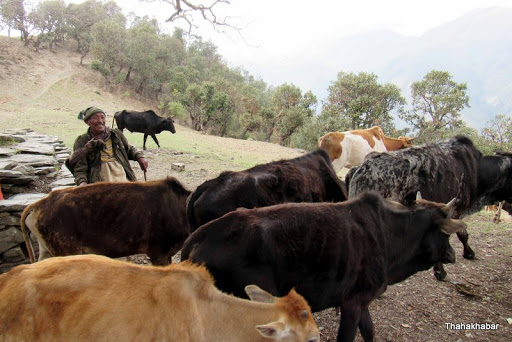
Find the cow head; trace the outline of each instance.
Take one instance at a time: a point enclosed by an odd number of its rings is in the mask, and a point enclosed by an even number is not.
[[[399,137],[398,139],[402,141],[404,148],[408,147],[412,147],[414,145],[412,144],[415,138],[403,137]]]
[[[287,296],[281,298],[277,298],[255,285],[247,285],[245,290],[249,298],[253,301],[265,303],[273,303],[280,307],[282,318],[277,321],[262,325],[257,325],[256,328],[259,333],[266,338],[281,341],[297,341],[320,342],[319,332],[310,308],[305,299],[293,289],[289,292]]]
[[[166,118],[162,121],[161,126],[162,124],[162,130],[166,130],[171,132],[172,134],[176,133],[175,127],[174,124],[174,120],[171,118]]]
[[[430,211],[433,219],[432,226],[425,236],[422,242],[422,250],[425,251],[425,255],[430,264],[439,262],[444,263],[455,263],[455,253],[449,242],[450,235],[466,229],[466,225],[463,221],[450,218],[453,214],[456,200],[455,198],[446,204],[428,201],[421,198],[419,191],[417,197],[415,204],[415,208],[425,209]]]

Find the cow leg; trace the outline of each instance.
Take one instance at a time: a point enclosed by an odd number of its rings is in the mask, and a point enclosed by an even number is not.
[[[146,142],[148,135],[149,134],[144,133],[143,144],[143,150],[146,150]]]
[[[374,327],[369,311],[368,306],[367,308],[363,309],[359,323],[359,329],[364,341],[373,341],[375,333]]]
[[[38,239],[39,250],[39,254],[38,261],[39,261],[50,258],[51,256],[51,255],[47,249],[44,244],[42,244]]]
[[[442,263],[436,263],[434,266],[434,274],[436,278],[437,279],[441,281],[442,280],[444,280],[447,274]]]
[[[151,134],[152,139],[153,139],[159,148],[160,148],[160,146],[157,138],[155,134]]]
[[[473,259],[475,258],[475,254],[473,250],[471,248],[468,243],[469,233],[468,235],[467,229],[465,229],[457,233],[457,235],[460,241],[463,245],[464,250],[463,251],[463,257],[467,259]]]
[[[362,313],[361,308],[359,303],[352,302],[348,303],[344,303],[341,310],[341,315],[340,324],[337,336],[337,342],[350,342],[354,341],[358,326],[359,325]],[[373,340],[366,340],[365,338],[365,342],[369,342]],[[362,324],[367,327],[367,322]]]

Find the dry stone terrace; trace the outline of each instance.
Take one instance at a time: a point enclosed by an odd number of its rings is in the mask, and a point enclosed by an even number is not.
[[[50,190],[74,185],[73,176],[63,164],[72,151],[67,147],[56,137],[40,134],[29,129],[12,129],[0,133],[0,185],[4,199],[0,201],[0,273],[4,273],[16,265],[29,262],[27,253],[20,227],[20,217],[25,207],[45,196],[45,192],[35,190],[37,181],[49,184]],[[38,247],[34,237],[34,248]]]

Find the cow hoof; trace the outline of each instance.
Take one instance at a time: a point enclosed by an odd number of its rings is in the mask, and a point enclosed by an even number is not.
[[[466,259],[472,260],[475,259],[475,253],[471,250],[463,253],[463,257]]]
[[[436,271],[435,269],[434,274],[437,280],[441,281],[445,279],[447,275],[446,271],[442,270],[441,271],[437,270]]]

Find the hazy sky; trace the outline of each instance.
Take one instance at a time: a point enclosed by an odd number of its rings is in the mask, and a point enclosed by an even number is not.
[[[342,0],[232,0],[230,5],[220,4],[217,8],[233,18],[233,22],[244,27],[242,33],[244,41],[234,32],[224,35],[214,32],[206,25],[202,25],[200,35],[206,40],[210,39],[218,48],[218,52],[233,66],[242,66],[256,76],[260,76],[265,80],[267,75],[258,75],[262,65],[279,67],[283,63],[303,62],[310,57],[318,56],[317,48],[344,36],[379,29],[388,29],[404,35],[419,36],[429,29],[462,16],[475,9],[497,6],[502,7],[512,7],[512,0],[356,0],[348,1]],[[161,20],[163,29],[172,32],[174,24],[162,22],[172,14],[170,5],[156,1],[152,3],[141,3],[137,0],[116,1],[127,12],[132,11],[139,15],[147,14]]]

